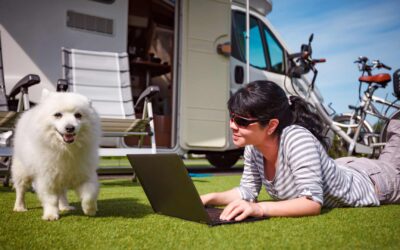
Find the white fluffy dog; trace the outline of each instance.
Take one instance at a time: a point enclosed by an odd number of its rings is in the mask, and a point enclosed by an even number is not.
[[[81,200],[83,212],[87,215],[94,216],[97,210],[97,199],[99,187],[96,171],[99,159],[98,150],[101,133],[99,118],[88,99],[81,95],[73,93],[60,93],[44,90],[40,104],[23,114],[17,124],[14,142],[14,155],[11,169],[13,184],[16,191],[16,199],[14,210],[19,212],[27,211],[24,200],[24,194],[32,184],[44,208],[43,220],[57,220],[59,216],[59,211],[74,210],[68,203],[66,195],[69,188],[75,189]]]

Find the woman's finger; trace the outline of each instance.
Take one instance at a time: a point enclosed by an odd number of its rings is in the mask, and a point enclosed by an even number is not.
[[[234,201],[232,202],[226,206],[222,213],[221,212],[220,219],[225,220],[226,220],[227,216],[231,213],[233,209],[235,209],[238,204],[241,201]]]
[[[246,219],[251,213],[251,209],[249,208],[245,209],[244,210],[240,215],[239,215],[235,217],[235,221],[240,221]]]
[[[220,219],[225,220],[227,216],[228,215],[230,214],[233,209],[234,209],[236,205],[231,203],[229,204],[225,207],[223,211],[220,215]]]
[[[245,210],[243,206],[239,205],[237,206],[232,210],[230,214],[227,215],[226,220],[230,221],[231,220],[238,216],[239,214],[243,213],[244,209]]]

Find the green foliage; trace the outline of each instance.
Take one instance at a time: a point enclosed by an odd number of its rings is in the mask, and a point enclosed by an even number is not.
[[[373,129],[373,131],[378,134],[380,134],[380,132],[381,132],[384,125],[386,121],[382,120],[378,120],[375,124],[374,122]]]
[[[273,248],[300,249],[318,249],[322,248],[337,249],[397,249],[400,244],[399,232],[400,224],[400,205],[389,205],[376,208],[343,208],[323,211],[322,215],[314,217],[296,218],[273,218],[264,221],[214,227],[164,216],[154,214],[140,185],[127,179],[102,180],[99,201],[99,211],[97,217],[87,217],[83,215],[76,196],[70,191],[69,197],[73,205],[77,207],[76,211],[63,213],[59,221],[51,222],[41,221],[42,209],[35,194],[27,193],[28,212],[18,213],[12,211],[15,194],[10,188],[0,188],[0,249],[159,249],[268,249]],[[193,180],[200,193],[226,190],[238,185],[241,176],[218,176],[203,178],[194,178]],[[262,189],[261,200],[270,199]]]
[[[343,146],[341,141],[339,137],[335,134],[333,138],[332,144],[328,151],[328,155],[332,158],[335,159],[342,157],[347,156],[347,151],[345,147]]]

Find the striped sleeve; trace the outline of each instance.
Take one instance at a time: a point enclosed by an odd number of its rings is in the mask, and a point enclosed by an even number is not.
[[[254,201],[256,200],[259,194],[262,185],[262,181],[258,170],[258,166],[256,164],[253,153],[254,150],[252,146],[246,146],[244,152],[244,168],[240,184],[238,188],[240,195],[243,200]]]
[[[288,165],[292,172],[295,184],[293,187],[296,187],[299,194],[298,197],[306,197],[315,201],[323,205],[324,200],[323,195],[323,187],[322,172],[321,157],[319,153],[318,145],[310,132],[304,129],[293,129],[286,132],[285,150],[287,153],[287,157]]]

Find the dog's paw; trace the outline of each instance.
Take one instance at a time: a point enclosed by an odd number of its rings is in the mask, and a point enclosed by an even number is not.
[[[13,210],[13,211],[18,212],[24,212],[28,211],[25,207],[21,206],[15,206]]]
[[[59,219],[59,214],[52,214],[48,213],[50,214],[44,214],[42,217],[43,220],[50,221],[54,221]]]
[[[87,202],[83,202],[82,205],[82,209],[85,215],[91,216],[95,216],[97,211],[97,205],[96,201],[91,201]]]
[[[73,206],[68,206],[70,205],[66,206],[59,206],[59,210],[62,211],[72,211],[77,209]]]
[[[97,211],[98,210],[94,207],[89,207],[91,208],[83,208],[83,211],[85,215],[91,216],[95,216]]]

